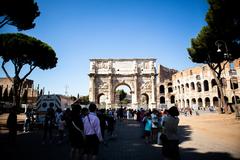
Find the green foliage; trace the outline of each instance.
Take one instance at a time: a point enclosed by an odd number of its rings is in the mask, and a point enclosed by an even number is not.
[[[130,100],[128,99],[123,99],[122,101],[121,99],[121,104],[122,104],[126,105],[130,103]]]
[[[5,64],[6,63],[10,61],[16,66],[21,68],[26,64],[31,65],[29,66],[34,67],[36,66],[43,70],[48,69],[54,68],[56,66],[57,60],[56,55],[53,49],[45,43],[33,37],[28,36],[20,33],[11,33],[7,34],[1,34],[0,37],[0,56],[3,60]]]
[[[32,0],[1,0],[0,3],[0,17],[1,19],[0,24],[0,28],[7,24],[11,25],[16,26],[19,31],[24,30],[30,29],[35,27],[35,23],[33,23],[34,19],[40,15],[40,12],[39,12],[37,3]]]
[[[116,92],[119,96],[119,101],[121,101],[125,99],[127,95],[127,94],[122,88],[121,90],[117,90]]]
[[[189,54],[192,61],[198,63],[220,63],[227,59],[224,57],[224,53],[227,53],[224,43],[219,46],[222,52],[223,53],[217,53],[217,47],[214,43],[218,40],[222,40],[226,42],[227,48],[232,60],[236,59],[240,57],[240,29],[239,31],[240,25],[240,11],[238,7],[238,2],[235,0],[208,0],[210,7],[207,13],[206,17],[206,21],[208,25],[203,27],[197,37],[191,40],[191,48],[187,49]]]

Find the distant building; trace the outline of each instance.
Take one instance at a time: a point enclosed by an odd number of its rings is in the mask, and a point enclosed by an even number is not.
[[[22,97],[25,96],[27,97],[27,102],[28,104],[32,104],[35,103],[38,95],[38,91],[35,89],[34,88],[34,81],[29,79],[27,79],[23,82],[23,86],[22,91],[20,96]],[[14,96],[12,94],[13,86],[13,82],[7,78],[0,78],[0,101],[4,101],[4,96],[10,97],[10,100],[12,97],[10,96]]]

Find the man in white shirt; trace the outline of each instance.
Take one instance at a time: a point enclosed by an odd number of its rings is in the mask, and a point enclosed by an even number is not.
[[[84,133],[86,136],[86,147],[84,157],[86,159],[95,160],[98,153],[99,147],[99,142],[103,141],[102,134],[101,135],[100,121],[98,117],[96,115],[96,110],[97,108],[95,104],[94,103],[90,103],[89,108],[90,113],[86,115],[83,119],[84,129]]]

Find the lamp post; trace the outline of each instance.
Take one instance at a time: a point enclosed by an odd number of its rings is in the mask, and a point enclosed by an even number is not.
[[[225,41],[221,40],[217,40],[215,43],[215,44],[218,48],[217,51],[218,53],[221,52],[220,46],[221,47],[223,45],[225,49],[226,52],[224,54],[224,59],[228,62],[230,66],[229,75],[231,78],[230,77],[230,82],[232,87],[231,88],[233,89],[234,103],[236,110],[236,115],[237,117],[239,113],[238,112],[237,103],[235,93],[235,88],[233,83],[232,80],[236,74],[236,70],[234,69],[234,65],[232,60],[232,56],[228,51],[227,45]]]

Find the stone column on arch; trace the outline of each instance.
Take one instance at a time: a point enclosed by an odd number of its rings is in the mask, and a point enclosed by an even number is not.
[[[151,87],[152,85],[151,91],[152,89],[152,93],[151,100],[152,108],[155,108],[156,106],[156,101],[155,96],[156,98],[155,93],[155,76],[153,75],[151,75],[151,85],[152,83]]]
[[[89,99],[90,102],[95,102],[96,104],[96,97],[95,92],[96,94],[95,87],[96,89],[95,82],[95,76],[94,75],[90,75],[90,79],[89,92],[90,90]]]
[[[113,100],[113,89],[112,80],[112,76],[110,75],[108,79],[108,99],[107,106],[108,108],[112,108]]]
[[[138,105],[138,76],[136,75],[134,75],[134,88],[133,86],[134,89],[133,94],[135,95],[132,95],[132,99],[133,99],[132,103],[132,107],[135,109],[137,109]]]

